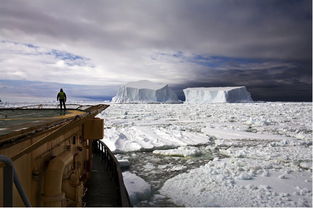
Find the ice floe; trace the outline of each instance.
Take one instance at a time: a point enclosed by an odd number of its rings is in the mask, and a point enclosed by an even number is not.
[[[129,172],[130,171],[125,171],[127,172],[123,172],[123,176],[124,182],[125,185],[131,201],[132,205],[136,205],[139,202],[143,200],[148,199],[151,195],[151,186],[141,178],[134,174]]]
[[[177,156],[185,156],[183,157],[190,156],[198,156],[202,154],[202,153],[199,148],[191,146],[182,146],[174,149],[162,150],[154,150],[153,153],[156,154],[164,155]]]

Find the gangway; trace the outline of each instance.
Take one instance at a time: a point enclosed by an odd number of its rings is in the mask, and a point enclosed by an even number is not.
[[[121,169],[118,164],[117,160],[113,154],[105,144],[101,141],[98,140],[93,142],[93,148],[94,152],[93,165],[90,179],[87,183],[86,205],[89,207],[100,206],[118,207],[125,206],[131,206],[128,194],[124,184],[122,176]]]

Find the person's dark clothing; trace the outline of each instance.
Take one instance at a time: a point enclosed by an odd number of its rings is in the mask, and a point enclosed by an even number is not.
[[[65,111],[66,109],[65,100],[63,99],[58,100],[60,101],[60,107],[62,111],[62,104],[64,108]]]
[[[62,105],[64,108],[65,111],[66,109],[66,104],[65,106],[66,99],[66,95],[63,91],[62,89],[61,89],[57,96],[57,100],[61,101],[60,102],[60,107],[62,111]]]

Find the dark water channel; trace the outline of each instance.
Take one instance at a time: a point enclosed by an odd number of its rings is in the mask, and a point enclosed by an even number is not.
[[[185,173],[192,169],[194,169],[204,165],[215,157],[219,157],[218,155],[218,151],[216,151],[205,148],[207,146],[199,146],[202,154],[198,156],[189,157],[168,156],[153,154],[152,151],[131,152],[115,155],[119,158],[127,159],[130,163],[129,171],[134,174],[142,178],[151,185],[151,191],[152,193],[150,199],[142,201],[134,206],[142,207],[153,206],[157,207],[172,206],[179,206],[172,202],[169,198],[159,195],[159,190],[167,180],[179,174]],[[160,197],[152,197],[156,195]]]

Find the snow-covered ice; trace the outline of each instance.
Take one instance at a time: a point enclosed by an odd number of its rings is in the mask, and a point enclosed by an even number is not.
[[[151,194],[151,186],[141,178],[136,175],[131,173],[128,171],[121,173],[123,174],[123,178],[126,189],[129,195],[130,200],[132,204],[132,205],[136,205],[139,202],[143,200],[145,200],[149,198]]]
[[[164,205],[163,201],[171,201],[177,206],[280,206],[284,207],[297,206],[312,206],[312,103],[223,103],[198,105],[194,104],[158,104],[113,104],[98,116],[105,119],[105,136],[103,140],[112,150],[128,157],[130,164],[130,171],[144,178],[151,186],[151,198],[143,200],[138,206],[159,206]]]
[[[175,92],[170,89],[167,84],[155,83],[150,81],[144,80],[139,81],[127,83],[119,88],[116,96],[112,98],[112,102],[117,103],[177,103],[178,101],[177,94],[176,96]]]
[[[153,153],[156,154],[164,155],[177,156],[185,156],[183,157],[190,156],[198,156],[202,154],[199,148],[191,146],[182,146],[174,149],[162,150],[154,150]]]
[[[211,87],[191,88],[187,88],[183,90],[186,99],[185,103],[195,104],[214,103],[234,103],[247,102],[251,102],[253,101],[250,94],[247,90],[245,86],[241,86],[237,87]]]
[[[160,193],[171,197],[177,205],[190,206],[218,206],[251,207],[255,206],[259,207],[288,206],[307,206],[311,205],[312,192],[311,182],[305,182],[305,179],[311,179],[311,171],[296,171],[289,167],[284,167],[274,162],[264,162],[263,160],[246,158],[239,160],[229,158],[210,162],[200,168],[191,170],[187,173],[180,174],[166,181],[160,192]],[[278,177],[287,171],[288,173],[284,178]],[[264,171],[269,173],[264,176]]]
[[[104,140],[108,147],[113,151],[117,150],[124,151],[134,151],[146,149],[154,149],[158,147],[174,147],[190,145],[207,143],[210,141],[210,137],[204,135],[199,133],[194,133],[181,131],[178,129],[174,129],[170,127],[164,127],[160,126],[156,127],[150,126],[132,126],[128,128],[113,127],[106,130],[106,136]]]

